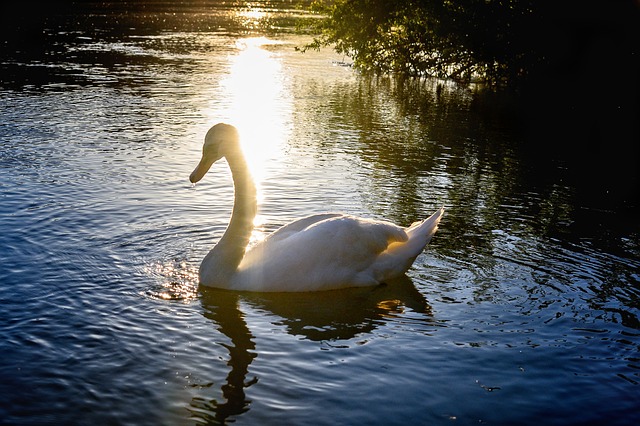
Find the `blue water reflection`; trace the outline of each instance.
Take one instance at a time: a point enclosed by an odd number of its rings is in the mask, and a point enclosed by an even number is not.
[[[72,20],[50,21],[39,49],[2,50],[0,101],[0,307],[0,347],[3,355],[0,418],[8,424],[341,424],[487,423],[508,424],[635,424],[639,421],[640,248],[633,206],[599,205],[596,199],[585,199],[572,170],[561,161],[530,158],[517,133],[503,123],[482,118],[474,91],[439,82],[360,76],[330,51],[299,53],[292,48],[307,40],[301,35],[263,31],[257,14],[233,14],[233,22],[223,21],[230,8],[185,11],[169,18],[171,26],[159,25],[161,13],[129,13],[109,21],[104,13],[72,14]],[[193,188],[187,178],[200,153],[202,138],[213,121],[244,120],[246,142],[259,143],[262,133],[271,139],[255,159],[261,194],[256,239],[299,216],[333,210],[409,223],[445,204],[448,210],[436,237],[404,279],[381,287],[314,294],[264,295],[198,289],[196,272],[200,260],[224,232],[232,208],[233,188],[224,164],[211,170],[211,178]],[[257,69],[240,76],[248,51],[263,61],[266,89],[253,97],[241,92]],[[232,25],[247,19],[256,31]],[[262,116],[258,103],[269,108]]]

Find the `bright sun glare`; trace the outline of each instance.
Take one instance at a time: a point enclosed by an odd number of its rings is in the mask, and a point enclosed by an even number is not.
[[[289,110],[288,99],[284,85],[284,76],[279,59],[271,52],[263,48],[267,45],[273,45],[278,43],[263,37],[239,39],[236,43],[239,53],[233,57],[228,77],[221,82],[222,96],[227,99],[225,111],[220,111],[212,120],[226,120],[238,128],[247,160],[255,179],[259,183],[264,174],[266,164],[280,155],[280,145],[286,138]]]
[[[257,25],[258,22],[263,19],[267,16],[266,12],[258,9],[249,9],[239,13],[239,16],[245,20],[245,25],[250,27],[250,24]]]

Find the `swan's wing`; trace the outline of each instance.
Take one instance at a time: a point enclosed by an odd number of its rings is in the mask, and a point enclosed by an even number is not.
[[[277,259],[284,255],[289,259],[295,259],[295,255],[292,254],[300,244],[300,234],[311,226],[323,221],[344,216],[343,214],[337,213],[326,213],[313,215],[298,219],[283,226],[267,236],[265,239],[248,248],[239,268],[244,269],[249,267],[256,268],[263,264],[268,263],[275,266],[279,261]],[[308,241],[314,240],[315,236],[305,233]]]
[[[271,242],[283,240],[294,234],[295,234],[316,223],[332,218],[340,217],[345,215],[338,213],[326,213],[322,214],[317,214],[302,218],[285,225],[275,231],[266,238]]]
[[[360,254],[365,257],[383,252],[390,244],[407,241],[408,237],[405,229],[390,222],[365,219],[337,213],[327,213],[314,215],[297,220],[280,228],[266,238],[263,242],[268,245],[297,244],[306,243],[319,248],[331,248],[331,252],[338,252],[342,250],[348,250],[355,254]]]
[[[377,260],[373,266],[376,276],[380,276],[382,280],[392,279],[403,275],[413,263],[416,258],[423,250],[437,230],[440,221],[444,213],[444,208],[440,208],[439,210],[424,221],[416,222],[405,230],[409,238],[406,242],[390,244],[388,248]]]
[[[256,245],[247,252],[239,268],[244,286],[248,289],[263,289],[267,287],[265,280],[271,281],[268,286],[270,290],[285,291],[307,291],[343,287],[347,285],[369,285],[376,284],[378,279],[370,268],[380,254],[386,250],[390,243],[407,241],[408,237],[404,229],[391,223],[357,218],[351,216],[330,214],[305,218],[288,225]]]
[[[366,219],[350,216],[344,216],[325,222],[319,223],[309,228],[309,231],[314,231],[316,234],[320,232],[328,234],[334,243],[336,252],[346,255],[349,254],[351,259],[355,257],[360,257],[364,259],[372,259],[387,249],[390,244],[395,243],[407,242],[408,236],[404,228],[387,221],[383,221]],[[320,229],[315,230],[316,227]]]

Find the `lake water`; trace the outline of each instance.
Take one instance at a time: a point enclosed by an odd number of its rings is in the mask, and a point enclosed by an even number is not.
[[[44,22],[38,40],[3,45],[0,96],[0,280],[1,424],[269,425],[542,424],[638,424],[640,417],[640,242],[634,204],[603,205],[586,196],[564,160],[541,162],[531,156],[521,135],[478,110],[474,90],[439,81],[410,81],[362,76],[331,50],[301,53],[294,50],[310,38],[287,30],[301,11],[223,6],[161,11],[96,9]],[[187,178],[198,160],[206,129],[220,120],[237,124],[258,185],[260,201],[255,240],[299,216],[328,211],[340,211],[407,224],[427,216],[443,205],[448,209],[437,234],[403,279],[380,287],[304,294],[250,294],[197,288],[198,263],[224,232],[233,202],[232,182],[225,163],[216,164],[202,182],[192,187]]]

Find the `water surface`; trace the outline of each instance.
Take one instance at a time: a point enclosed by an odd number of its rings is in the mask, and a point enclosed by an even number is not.
[[[637,424],[640,399],[640,265],[637,222],[629,220],[629,208],[586,202],[570,168],[563,161],[531,162],[520,134],[478,113],[473,90],[438,81],[409,81],[360,75],[330,50],[302,54],[294,50],[310,38],[284,29],[300,11],[225,7],[179,10],[179,14],[95,10],[44,24],[46,42],[40,49],[4,50],[0,96],[0,274],[2,282],[0,417],[5,424],[317,424]],[[335,210],[408,224],[446,205],[447,211],[435,238],[403,279],[380,287],[309,294],[250,294],[197,288],[198,263],[224,232],[233,202],[232,183],[224,162],[215,165],[203,181],[192,187],[187,177],[198,160],[204,133],[219,120],[238,125],[261,196],[254,240],[299,216]]]

